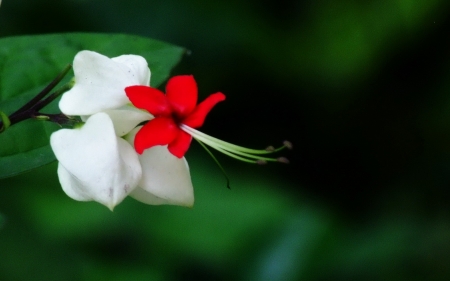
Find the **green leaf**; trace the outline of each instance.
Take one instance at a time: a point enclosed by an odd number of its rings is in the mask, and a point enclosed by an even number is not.
[[[0,111],[9,115],[23,105],[44,88],[67,64],[72,63],[75,54],[82,50],[92,50],[110,57],[118,56],[124,54],[135,54],[145,57],[152,72],[151,85],[156,87],[163,83],[168,77],[172,68],[177,64],[185,53],[185,49],[172,45],[151,39],[135,36],[119,34],[97,34],[74,33],[70,34],[59,34],[13,37],[0,39]],[[56,125],[49,122],[33,120],[26,120],[10,127],[0,135],[0,178],[10,177],[30,170],[56,160],[49,144],[49,138],[52,132],[60,128]],[[47,113],[58,113],[58,99],[41,111]],[[69,74],[56,89],[70,79],[74,74]]]

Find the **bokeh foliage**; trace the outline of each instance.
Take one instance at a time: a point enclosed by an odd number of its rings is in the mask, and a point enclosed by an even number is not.
[[[194,146],[187,156],[196,190],[196,206],[191,210],[174,207],[149,207],[128,199],[112,213],[98,204],[72,202],[60,189],[53,164],[24,176],[1,181],[0,280],[15,280],[70,280],[347,280],[448,280],[450,256],[449,189],[450,177],[450,109],[449,4],[446,0],[312,1],[194,1],[84,0],[44,1],[4,0],[0,9],[0,36],[68,31],[123,32],[164,40],[192,50],[174,73],[193,73],[198,81],[202,97],[219,90],[227,94],[227,101],[215,108],[202,130],[215,136],[248,146],[264,146],[288,138],[295,144],[290,166],[253,167],[220,158],[232,178],[232,190],[227,190],[222,176],[205,153]]]

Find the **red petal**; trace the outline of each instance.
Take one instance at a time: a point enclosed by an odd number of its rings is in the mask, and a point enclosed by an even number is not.
[[[158,117],[151,120],[140,129],[137,133],[135,137],[134,143],[135,149],[137,153],[142,154],[144,150],[152,147],[158,145],[166,145],[174,141],[177,136],[179,131],[181,131],[171,118],[162,117]]]
[[[182,75],[178,76],[175,76],[170,79],[169,80],[166,86],[166,96],[173,110],[180,119],[182,119],[190,114],[194,110],[197,103],[198,92],[197,89],[197,85],[192,75]]]
[[[225,100],[225,96],[223,93],[219,92],[210,95],[196,107],[194,111],[186,118],[182,121],[182,123],[190,127],[195,128],[202,126],[207,115],[214,106],[219,102]]]
[[[185,132],[181,130],[178,133],[178,135],[173,142],[171,142],[168,146],[168,150],[175,156],[179,158],[182,158],[187,151],[190,145],[192,138],[192,136]]]
[[[135,107],[146,110],[150,113],[155,116],[162,115],[167,116],[171,114],[171,108],[164,93],[154,88],[146,86],[137,85],[135,86],[126,87],[125,90],[127,96]]]

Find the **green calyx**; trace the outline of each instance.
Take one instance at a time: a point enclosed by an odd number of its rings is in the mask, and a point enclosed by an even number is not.
[[[0,118],[2,122],[0,125],[1,125],[0,129],[0,133],[1,133],[7,129],[11,124],[9,117],[4,113],[5,112],[0,111]]]

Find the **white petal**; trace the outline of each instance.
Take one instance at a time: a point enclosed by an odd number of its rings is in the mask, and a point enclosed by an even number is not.
[[[180,159],[172,155],[168,150],[166,146],[156,146],[145,151],[139,158],[142,168],[142,177],[138,185],[138,187],[129,195],[137,200],[147,204],[165,204],[178,205],[192,207],[194,203],[194,193],[187,162],[184,157]],[[127,141],[133,144],[135,134],[140,128],[138,127],[127,136]]]
[[[125,87],[135,85],[142,85],[142,82],[147,82],[143,85],[148,85],[148,81],[143,81],[149,79],[150,73],[145,59],[139,56],[129,55],[124,58],[115,60],[91,51],[81,51],[74,57],[73,67],[75,75],[75,84],[72,89],[64,93],[60,101],[59,106],[62,112],[67,115],[91,115],[98,112],[109,109],[114,109],[130,103],[124,91]]]
[[[151,73],[148,67],[148,65],[146,61],[143,57],[135,55],[123,55],[121,56],[112,58],[113,61],[126,65],[130,70],[131,68],[133,74],[137,79],[139,83],[139,85],[144,85],[149,86],[150,84],[150,79]]]
[[[170,204],[166,200],[159,197],[157,197],[151,193],[150,193],[139,187],[136,187],[130,194],[129,196],[143,203],[151,205],[159,205]]]
[[[50,141],[53,150],[60,164],[65,169],[59,169],[60,181],[64,191],[71,197],[77,200],[95,200],[111,209],[122,201],[137,185],[141,177],[142,171],[137,155],[132,146],[124,140],[116,136],[112,121],[106,113],[97,113],[89,118],[84,126],[78,129],[62,129],[52,134]]]
[[[68,196],[75,200],[80,201],[90,201],[92,200],[90,196],[84,192],[85,187],[68,171],[64,167],[61,163],[58,163],[58,171],[57,169],[59,180],[60,182],[63,190]]]
[[[148,120],[153,119],[153,115],[152,115],[145,111],[140,110],[132,106],[125,106],[118,109],[110,110],[105,111],[109,116],[113,122],[116,134],[119,136],[123,136],[128,133],[133,129],[140,123]]]

